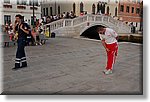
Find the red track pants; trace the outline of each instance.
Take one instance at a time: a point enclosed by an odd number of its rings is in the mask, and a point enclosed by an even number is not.
[[[106,47],[111,51],[106,51],[107,53],[107,64],[106,68],[107,70],[110,69],[112,70],[113,69],[113,65],[115,62],[118,51],[118,44],[116,43],[112,43],[114,44],[106,44]]]

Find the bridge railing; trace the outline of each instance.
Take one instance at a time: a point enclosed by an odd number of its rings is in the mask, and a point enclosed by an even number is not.
[[[70,19],[65,19],[64,22],[64,26],[72,26],[72,20]]]
[[[76,26],[83,23],[92,21],[93,22],[98,22],[105,23],[117,26],[119,29],[129,30],[130,28],[129,26],[122,22],[118,20],[116,20],[110,16],[102,15],[94,15],[88,14],[83,16],[82,16],[72,19],[63,19],[56,21],[53,22],[45,25],[45,26],[49,26],[51,31],[64,27],[71,27]]]
[[[87,22],[87,16],[85,14],[84,16],[73,19],[73,25],[71,26],[74,26],[82,23]]]
[[[103,17],[101,16],[96,16],[96,17],[92,17],[92,21],[93,19],[94,18],[94,21],[101,21],[102,22],[103,21]]]
[[[64,19],[62,19],[57,21],[56,21],[45,25],[45,29],[46,27],[50,27],[50,30],[54,30],[59,28],[64,27]]]

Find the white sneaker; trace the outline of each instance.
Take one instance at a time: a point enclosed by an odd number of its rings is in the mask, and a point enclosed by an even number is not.
[[[108,70],[106,69],[102,72],[104,73]]]
[[[103,73],[107,75],[109,74],[112,74],[112,70],[110,69],[105,72]]]

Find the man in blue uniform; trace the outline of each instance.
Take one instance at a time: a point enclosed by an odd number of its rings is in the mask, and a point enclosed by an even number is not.
[[[27,63],[26,59],[25,50],[24,49],[26,44],[27,34],[29,34],[29,29],[30,29],[28,25],[29,24],[24,23],[22,19],[22,16],[21,15],[17,15],[15,16],[16,20],[14,26],[14,32],[17,32],[18,33],[17,42],[18,47],[17,50],[16,54],[15,67],[12,69],[15,70],[22,68],[27,67]]]

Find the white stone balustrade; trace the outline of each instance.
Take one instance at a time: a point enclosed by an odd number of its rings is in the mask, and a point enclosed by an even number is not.
[[[60,32],[62,31],[56,31],[60,29],[65,29],[63,30],[64,34],[65,32],[69,32],[69,31],[70,30],[65,28],[72,27],[73,27],[71,31],[72,34],[73,30],[74,29],[78,27],[79,30],[80,28],[80,32],[79,33],[84,29],[86,30],[87,27],[88,29],[90,25],[91,27],[95,25],[104,25],[104,26],[112,28],[116,30],[118,34],[119,33],[130,33],[130,31],[131,31],[129,26],[122,22],[123,21],[116,20],[110,16],[100,15],[96,15],[88,14],[83,16],[82,16],[72,19],[63,19],[56,21],[53,22],[45,25],[46,26],[50,26],[50,29],[52,32],[56,32],[54,31]],[[89,25],[86,24],[89,23]],[[73,31],[76,32],[78,31]],[[83,26],[84,24],[84,28]],[[68,31],[66,31],[67,29]]]
[[[72,20],[71,19],[67,19],[63,21],[65,21],[65,26],[72,26]]]

